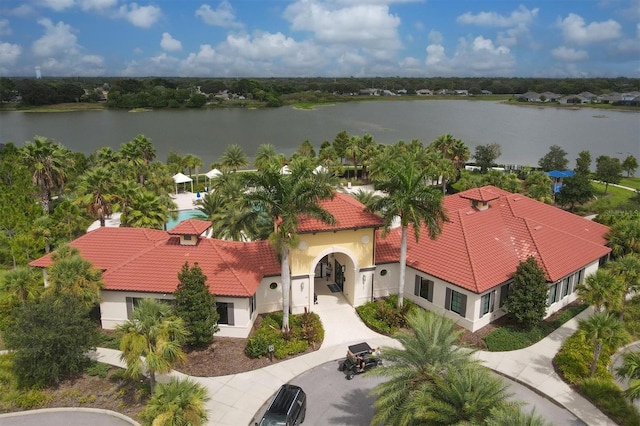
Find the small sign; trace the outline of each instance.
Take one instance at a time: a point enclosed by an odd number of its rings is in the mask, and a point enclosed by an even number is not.
[[[273,352],[274,350],[274,345],[272,344],[268,346],[268,350],[269,352]]]

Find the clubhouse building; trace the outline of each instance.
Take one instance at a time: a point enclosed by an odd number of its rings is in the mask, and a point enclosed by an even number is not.
[[[549,286],[547,315],[552,314],[576,299],[575,286],[596,271],[611,253],[605,238],[608,227],[518,194],[512,194],[490,185],[446,196],[443,202],[449,218],[437,240],[431,240],[426,229],[421,230],[419,242],[414,240],[413,229],[409,231],[404,297],[427,309],[442,313],[473,332],[505,314],[503,303],[508,294],[512,275],[521,261],[533,255],[544,271]],[[84,258],[103,271],[104,288],[100,308],[102,327],[110,330],[129,318],[137,302],[144,298],[171,299],[178,284],[178,274],[186,261],[191,265],[198,263],[218,304],[220,336],[247,337],[258,314],[282,310],[282,290],[279,261],[273,248],[266,241],[240,242],[213,239],[204,236],[211,224],[204,220],[188,219],[169,231],[135,228],[98,228],[71,242]],[[291,312],[314,311],[314,295],[329,286],[334,297],[341,297],[354,307],[399,292],[400,228],[394,228],[383,237],[383,219],[365,210],[364,206],[350,195],[338,192],[332,200],[321,201],[321,205],[336,218],[335,224],[329,225],[308,217],[300,217],[298,231],[299,245],[290,252],[291,290]],[[54,262],[49,254],[29,264],[45,270]]]

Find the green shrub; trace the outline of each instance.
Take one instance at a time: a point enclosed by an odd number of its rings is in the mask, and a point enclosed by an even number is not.
[[[109,380],[115,383],[121,382],[127,379],[126,372],[124,369],[117,369],[109,376]]]
[[[247,339],[247,344],[245,348],[245,353],[252,358],[258,358],[268,354],[269,345],[274,345],[274,356],[280,359],[306,351],[310,345],[314,348],[322,342],[324,338],[324,331],[322,324],[318,315],[314,313],[308,313],[300,315],[289,315],[289,331],[285,333],[281,332],[282,322],[282,312],[276,312],[264,316],[259,326],[252,336]]]
[[[120,337],[102,331],[99,333],[97,346],[112,349],[119,350],[120,346]]]
[[[624,426],[637,426],[640,422],[640,416],[634,406],[630,404],[625,400],[623,392],[618,385],[611,380],[603,379],[584,379],[578,386],[581,393],[618,424]]]
[[[94,361],[91,361],[85,370],[86,373],[90,376],[97,376],[101,378],[106,378],[109,370],[111,367],[110,365]]]
[[[268,353],[268,347],[270,342],[264,333],[256,333],[255,335],[247,339],[245,351],[248,356],[252,358],[260,358]]]
[[[12,402],[16,407],[27,410],[36,408],[41,407],[49,403],[54,397],[45,393],[39,390],[32,389],[25,391],[16,391],[12,392],[10,398]]]
[[[591,363],[593,358],[594,345],[589,341],[585,341],[579,334],[575,334],[566,340],[558,353],[554,358],[554,363],[559,374],[567,381],[572,384],[577,384],[589,377]],[[596,378],[609,379],[613,378],[607,368],[610,357],[615,350],[607,347],[603,347],[601,355],[598,361],[595,376]]]
[[[293,355],[304,352],[308,349],[309,345],[306,341],[293,338],[294,339],[286,340],[282,339],[276,342],[274,346],[274,357],[279,359],[283,359],[288,356]]]
[[[417,306],[411,301],[405,299],[401,309],[397,308],[398,295],[391,295],[383,299],[367,303],[356,308],[356,310],[363,321],[367,326],[377,332],[387,335],[392,335],[400,328],[406,326],[406,315]]]
[[[640,339],[640,297],[637,296],[628,301],[624,308],[624,323],[625,329],[632,335],[634,339]]]

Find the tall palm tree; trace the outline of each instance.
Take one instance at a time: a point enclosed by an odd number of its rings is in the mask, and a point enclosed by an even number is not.
[[[633,401],[640,398],[640,352],[628,352],[623,355],[623,361],[621,366],[617,368],[616,373],[620,379],[628,379],[629,381],[627,389],[625,391],[625,396]]]
[[[422,155],[413,150],[399,152],[395,161],[388,162],[387,167],[380,180],[376,182],[376,188],[387,193],[386,197],[381,198],[373,204],[371,210],[382,212],[384,220],[384,234],[388,234],[390,230],[395,217],[399,217],[401,226],[400,266],[398,300],[398,307],[403,306],[403,299],[406,269],[407,247],[407,237],[409,225],[413,227],[415,240],[418,241],[424,223],[431,239],[437,238],[442,230],[443,223],[448,220],[442,203],[442,194],[437,190],[425,184],[429,171],[421,165]]]
[[[184,163],[189,170],[189,175],[193,175],[192,171],[195,170],[196,184],[197,186],[199,183],[199,168],[203,166],[203,162],[198,156],[191,154],[187,154],[184,158]]]
[[[127,225],[132,227],[141,228],[162,229],[167,222],[169,217],[169,207],[163,202],[163,198],[154,194],[149,191],[142,189],[136,195],[131,204],[131,209],[127,215]]]
[[[640,254],[632,253],[626,255],[608,263],[607,268],[613,275],[620,278],[624,284],[626,292],[637,292],[640,288]]]
[[[507,391],[509,384],[491,375],[490,371],[484,367],[472,364],[461,368],[449,370],[446,375],[435,377],[433,382],[428,384],[422,389],[416,393],[416,397],[412,399],[412,404],[411,408],[416,418],[432,425],[448,425],[469,422],[473,424],[482,424],[491,414],[493,408],[515,404],[506,400],[513,395]]]
[[[139,135],[131,141],[122,144],[120,149],[119,154],[128,165],[134,169],[138,180],[141,186],[145,186],[145,173],[147,168],[156,157],[156,151],[150,139],[143,135]]]
[[[611,228],[609,232],[605,237],[607,239],[612,250],[612,254],[617,257],[632,253],[640,253],[640,220],[626,220],[614,224]]]
[[[145,372],[149,374],[151,393],[155,392],[156,374],[168,373],[176,362],[184,361],[185,355],[181,347],[187,334],[182,319],[174,316],[172,307],[168,304],[152,299],[144,299],[134,308],[131,319],[120,325],[116,329],[122,336],[120,347],[122,352],[121,359],[127,363],[126,374],[133,378],[140,378]]]
[[[96,219],[100,221],[100,226],[104,228],[106,218],[112,214],[112,204],[115,199],[113,185],[113,177],[106,167],[98,167],[93,169],[87,170],[81,179],[77,189],[78,193],[77,203],[85,206],[88,212]]]
[[[583,283],[576,286],[577,296],[590,305],[594,306],[596,312],[601,312],[605,307],[616,308],[618,303],[613,301],[624,297],[624,286],[621,280],[612,274],[609,270],[603,269],[599,269],[593,274],[588,276]]]
[[[221,165],[224,169],[235,171],[240,168],[246,166],[249,162],[247,157],[244,151],[241,146],[236,144],[232,144],[227,147],[222,156],[220,160]]]
[[[23,160],[26,166],[33,171],[32,180],[35,185],[40,189],[42,210],[47,214],[50,212],[49,203],[51,199],[51,192],[62,187],[67,177],[68,172],[73,166],[73,161],[69,155],[69,151],[60,144],[43,137],[36,136],[32,142],[27,142],[23,148]]]
[[[42,285],[42,277],[31,268],[22,266],[8,271],[0,282],[0,294],[5,302],[12,306],[26,305],[26,303],[37,299],[44,288]]]
[[[457,330],[453,321],[430,311],[416,309],[407,314],[408,331],[401,331],[394,336],[402,345],[398,348],[384,347],[381,352],[381,357],[386,361],[384,365],[365,373],[383,377],[387,380],[375,387],[372,394],[378,397],[375,403],[376,410],[372,424],[398,425],[415,424],[414,409],[421,390],[426,391],[438,377],[446,376],[451,370],[460,370],[478,362],[472,359],[473,351],[457,345],[457,339],[462,332]]]
[[[346,156],[351,157],[352,163],[354,168],[354,172],[353,176],[354,180],[358,180],[358,160],[362,152],[362,138],[358,136],[351,136],[345,148],[345,152]]]
[[[166,383],[159,383],[154,394],[150,399],[141,416],[145,421],[144,425],[153,426],[199,426],[207,424],[208,416],[206,406],[206,402],[210,400],[207,389],[201,385],[188,379],[183,379],[171,378],[170,382]]]
[[[259,170],[266,168],[271,161],[275,159],[280,157],[274,145],[270,144],[260,144],[258,148],[254,157],[254,167]]]
[[[592,342],[594,346],[593,358],[591,363],[590,372],[590,378],[595,375],[597,364],[604,346],[608,347],[614,350],[629,340],[629,336],[622,324],[616,317],[608,313],[599,312],[586,319],[579,320],[578,331],[583,338]]]
[[[335,220],[331,214],[320,206],[320,201],[333,197],[336,184],[335,179],[327,173],[314,173],[311,163],[302,159],[298,159],[290,163],[290,174],[281,174],[278,161],[271,161],[266,168],[248,175],[248,185],[255,189],[244,193],[245,200],[254,208],[256,214],[266,214],[274,224],[274,228],[269,238],[277,253],[281,264],[281,274],[283,291],[283,330],[287,330],[289,326],[290,292],[291,282],[289,263],[289,255],[291,247],[296,247],[298,240],[296,233],[299,220],[301,215],[318,219],[326,223],[333,223]]]
[[[95,268],[91,262],[83,258],[78,250],[67,245],[62,245],[52,256],[54,263],[47,268],[48,286],[45,290],[45,294],[49,294],[57,296],[70,296],[79,301],[89,309],[101,302],[101,291],[104,286],[102,279],[102,270]]]
[[[119,157],[118,153],[109,147],[102,147],[95,151],[93,156],[94,158],[94,164],[97,166],[108,167],[114,162],[118,161]]]
[[[125,227],[129,226],[128,217],[135,199],[138,193],[143,190],[136,181],[129,179],[119,181],[114,187],[115,197],[115,208],[121,212],[120,221],[121,226]]]

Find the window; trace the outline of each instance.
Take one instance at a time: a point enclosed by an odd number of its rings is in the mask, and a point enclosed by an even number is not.
[[[381,277],[382,276],[386,276],[388,272],[386,269],[382,269],[380,272]]]
[[[250,298],[249,302],[250,306],[250,318],[256,309],[256,296],[255,294]]]
[[[509,294],[510,287],[511,283],[509,283],[502,286],[501,286],[500,290],[500,294],[499,307],[501,308],[504,304]]]
[[[184,234],[186,235],[183,235],[183,239],[186,241],[190,241],[192,239],[192,235],[188,234]]]
[[[220,302],[216,302],[216,306],[219,317],[218,324],[234,325],[234,304],[232,303]]]
[[[448,288],[446,289],[445,304],[445,309],[455,312],[464,317],[465,317],[466,313],[467,296],[454,290]]]
[[[144,299],[140,298],[126,297],[126,299],[127,319],[131,319],[134,308]]]
[[[480,317],[484,316],[485,315],[490,312],[493,312],[494,308],[495,290],[481,297],[481,304]]]
[[[570,286],[570,277],[567,277],[562,280],[562,298],[566,297],[568,295]]]
[[[269,288],[273,290],[277,289],[278,285],[276,282],[272,282],[271,284],[270,282]]]
[[[574,291],[576,286],[580,284],[583,284],[584,278],[584,274],[585,270],[583,269],[582,269],[577,272],[577,276],[575,281],[574,282]]]
[[[415,286],[414,293],[415,295],[427,300],[432,303],[433,301],[434,282],[425,278],[415,275]]]
[[[548,296],[548,303],[546,304],[550,305],[554,303],[558,300],[558,291],[559,283],[554,283],[554,284],[550,286],[550,288]]]

